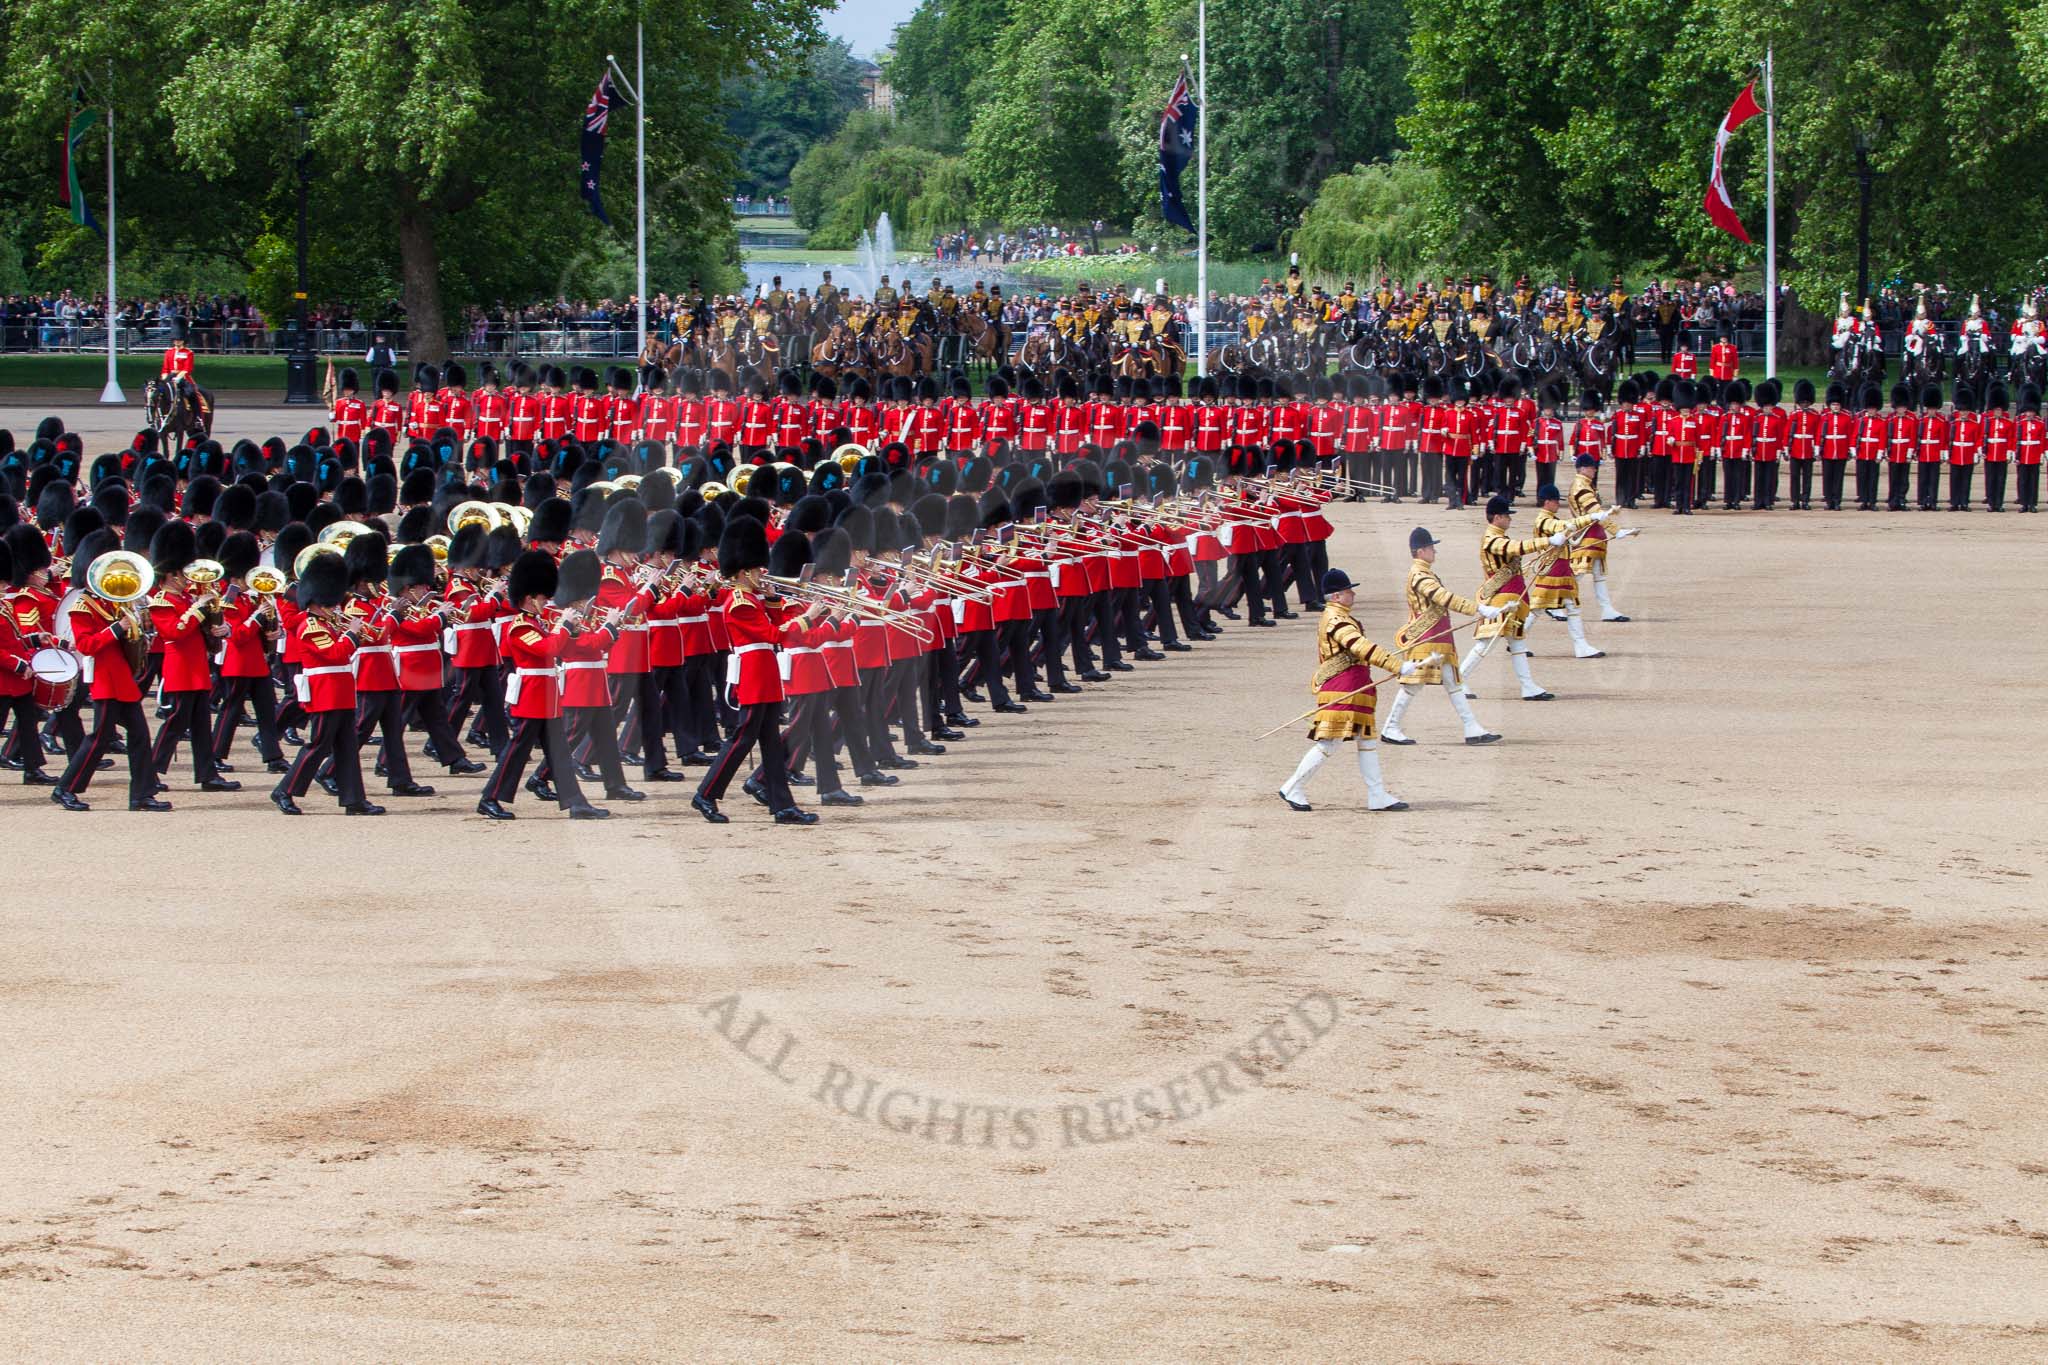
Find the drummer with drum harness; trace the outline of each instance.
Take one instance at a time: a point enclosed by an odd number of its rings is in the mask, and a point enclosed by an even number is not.
[[[0,582],[6,586],[0,598],[0,719],[13,719],[8,751],[8,766],[21,768],[24,785],[52,785],[56,780],[44,771],[45,756],[38,729],[44,716],[67,705],[79,671],[75,657],[56,647],[50,631],[50,617],[56,602],[46,589],[53,560],[45,537],[33,525],[18,525],[0,536]]]

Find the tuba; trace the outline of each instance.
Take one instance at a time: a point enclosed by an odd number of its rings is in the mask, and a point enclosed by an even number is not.
[[[317,542],[307,546],[297,554],[292,567],[292,577],[295,579],[303,577],[308,566],[316,557],[329,554],[340,555],[344,552],[341,546],[331,542]]]
[[[349,520],[343,520],[332,523],[319,532],[316,543],[333,546],[337,550],[345,550],[350,542],[358,535],[368,534],[372,528],[360,522]]]
[[[446,532],[451,537],[464,526],[472,524],[481,524],[487,532],[504,523],[504,515],[495,504],[471,499],[458,504],[450,510],[446,519]]]
[[[120,618],[127,627],[121,645],[132,674],[138,676],[147,663],[149,652],[147,619],[134,605],[145,600],[155,584],[155,573],[150,563],[140,555],[125,551],[114,551],[96,558],[88,568],[86,586],[93,596],[118,608]]]

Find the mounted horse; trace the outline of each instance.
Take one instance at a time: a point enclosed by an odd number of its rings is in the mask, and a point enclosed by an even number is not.
[[[966,364],[988,368],[1000,366],[1007,360],[1008,334],[1001,324],[974,307],[961,307],[954,316],[954,325],[964,344]]]
[[[183,377],[161,376],[149,381],[144,390],[145,424],[157,435],[160,451],[171,452],[210,437],[213,423],[213,396]]]
[[[1572,367],[1579,382],[1577,387],[1594,391],[1604,399],[1611,397],[1619,366],[1617,344],[1611,332],[1605,332],[1595,339],[1575,338],[1570,345]]]
[[[1940,333],[1930,330],[1909,330],[1903,344],[1901,360],[1901,379],[1915,395],[1921,392],[1929,385],[1940,382],[1944,376],[1946,343]]]
[[[779,341],[770,333],[756,330],[743,322],[733,335],[733,374],[736,384],[743,388],[759,385],[773,386],[783,356]]]
[[[1882,388],[1885,377],[1885,358],[1880,345],[1861,332],[1846,335],[1837,351],[1828,371],[1829,382],[1843,384],[1854,398],[1868,384]],[[1961,373],[1961,361],[1957,372]]]
[[[829,332],[811,346],[810,362],[813,372],[837,381],[861,364],[861,347],[858,339],[844,320],[834,320]]]

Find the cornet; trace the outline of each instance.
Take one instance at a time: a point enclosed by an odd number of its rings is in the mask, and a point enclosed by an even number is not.
[[[244,578],[244,585],[251,593],[269,598],[283,592],[288,587],[289,581],[284,573],[273,566],[264,565],[250,571]]]

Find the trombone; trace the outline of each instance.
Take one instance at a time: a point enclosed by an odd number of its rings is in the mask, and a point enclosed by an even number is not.
[[[935,548],[928,559],[908,558],[901,561],[899,567],[908,575],[945,591],[948,595],[968,597],[986,601],[993,600],[993,585],[973,580],[940,567]]]
[[[1396,492],[1394,486],[1373,481],[1357,479],[1318,464],[1312,470],[1296,469],[1293,476],[1296,485],[1302,482],[1302,474],[1307,473],[1310,485],[1325,491],[1377,496],[1395,496]]]
[[[930,644],[934,637],[930,627],[921,615],[886,607],[850,589],[817,583],[811,580],[764,575],[763,581],[773,587],[778,594],[802,602],[830,607],[901,629],[922,644]]]

